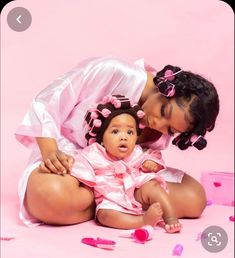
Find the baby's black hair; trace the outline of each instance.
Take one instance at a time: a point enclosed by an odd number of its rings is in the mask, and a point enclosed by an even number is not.
[[[214,128],[216,119],[219,112],[219,99],[217,91],[213,84],[209,81],[200,75],[187,71],[181,70],[178,66],[167,65],[160,71],[156,75],[153,80],[155,84],[158,88],[160,92],[168,98],[175,98],[177,105],[183,104],[185,101],[189,103],[189,113],[193,119],[193,128],[188,132],[182,133],[173,139],[172,143],[178,146],[182,151],[193,145],[200,150],[206,147],[207,143],[203,136],[205,135],[207,131],[211,132]],[[172,95],[168,96],[163,91],[169,91],[169,87],[173,86],[174,90]],[[191,139],[196,135],[198,137],[196,141]],[[170,70],[171,74],[168,75]]]
[[[145,114],[141,108],[138,104],[132,104],[130,100],[126,97],[122,95],[108,95],[110,96],[105,96],[101,102],[97,104],[97,106],[88,110],[85,116],[85,120],[87,128],[87,132],[85,136],[87,140],[88,145],[94,143],[94,142],[101,143],[103,139],[103,135],[108,126],[113,118],[119,115],[124,114],[129,114],[135,119],[136,123],[136,127],[137,135],[141,135],[140,134],[143,128],[141,121]]]

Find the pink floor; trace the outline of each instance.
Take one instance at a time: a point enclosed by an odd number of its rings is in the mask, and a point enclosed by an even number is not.
[[[182,244],[184,249],[180,257],[185,257],[196,258],[200,257],[207,258],[211,257],[232,258],[234,253],[234,222],[229,221],[229,216],[233,215],[233,207],[217,205],[211,205],[206,208],[201,218],[193,220],[182,219],[183,228],[181,233],[177,234],[168,234],[160,227],[156,228],[153,239],[143,244],[136,243],[132,239],[119,237],[121,230],[107,228],[96,225],[94,221],[90,221],[79,225],[55,227],[45,225],[34,228],[27,228],[18,221],[17,214],[18,203],[14,201],[7,204],[3,203],[2,208],[2,223],[1,236],[9,237],[14,236],[15,238],[9,241],[1,241],[1,257],[6,258],[32,258],[63,258],[67,257],[71,258],[86,257],[92,258],[119,257],[151,258],[162,257],[173,257],[172,253],[173,249],[176,244]],[[210,225],[216,225],[221,227],[228,233],[228,243],[223,251],[216,253],[211,253],[205,250],[202,245],[200,240],[197,240],[198,235]],[[116,246],[114,250],[104,250],[89,246],[80,242],[83,237],[100,237],[116,241]]]

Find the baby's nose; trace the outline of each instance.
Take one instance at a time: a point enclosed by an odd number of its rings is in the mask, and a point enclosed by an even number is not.
[[[121,140],[126,140],[127,138],[127,134],[124,132],[123,131],[120,135]]]

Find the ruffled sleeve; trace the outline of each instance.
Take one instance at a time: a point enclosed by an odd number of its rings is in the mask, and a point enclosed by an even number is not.
[[[156,149],[147,149],[145,152],[140,145],[136,145],[132,153],[129,157],[125,159],[125,161],[129,166],[137,168],[140,168],[142,164],[145,160],[152,160],[161,165],[165,168],[165,165],[160,151]]]
[[[142,165],[144,161],[149,160],[151,160],[155,162],[163,167],[163,169],[166,168],[165,164],[162,158],[161,152],[158,150],[149,149],[143,153],[142,160],[142,164],[140,165]]]

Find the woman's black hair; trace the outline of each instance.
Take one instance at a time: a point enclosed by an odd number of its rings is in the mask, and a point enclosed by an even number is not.
[[[182,133],[173,139],[172,143],[178,146],[182,151],[193,145],[200,150],[206,147],[207,143],[203,136],[205,135],[207,131],[212,131],[214,127],[217,116],[219,112],[219,98],[216,89],[212,83],[206,79],[199,75],[191,72],[182,70],[178,67],[170,65],[166,65],[161,71],[159,71],[153,79],[155,84],[158,88],[160,92],[164,92],[164,90],[169,88],[169,86],[174,85],[174,95],[166,98],[175,98],[177,104],[180,105],[186,101],[189,105],[189,113],[193,119],[193,128],[188,132]],[[169,80],[166,71],[169,72],[170,70],[173,74],[173,77]],[[199,138],[195,141],[192,140],[192,136],[196,136],[195,135]]]

